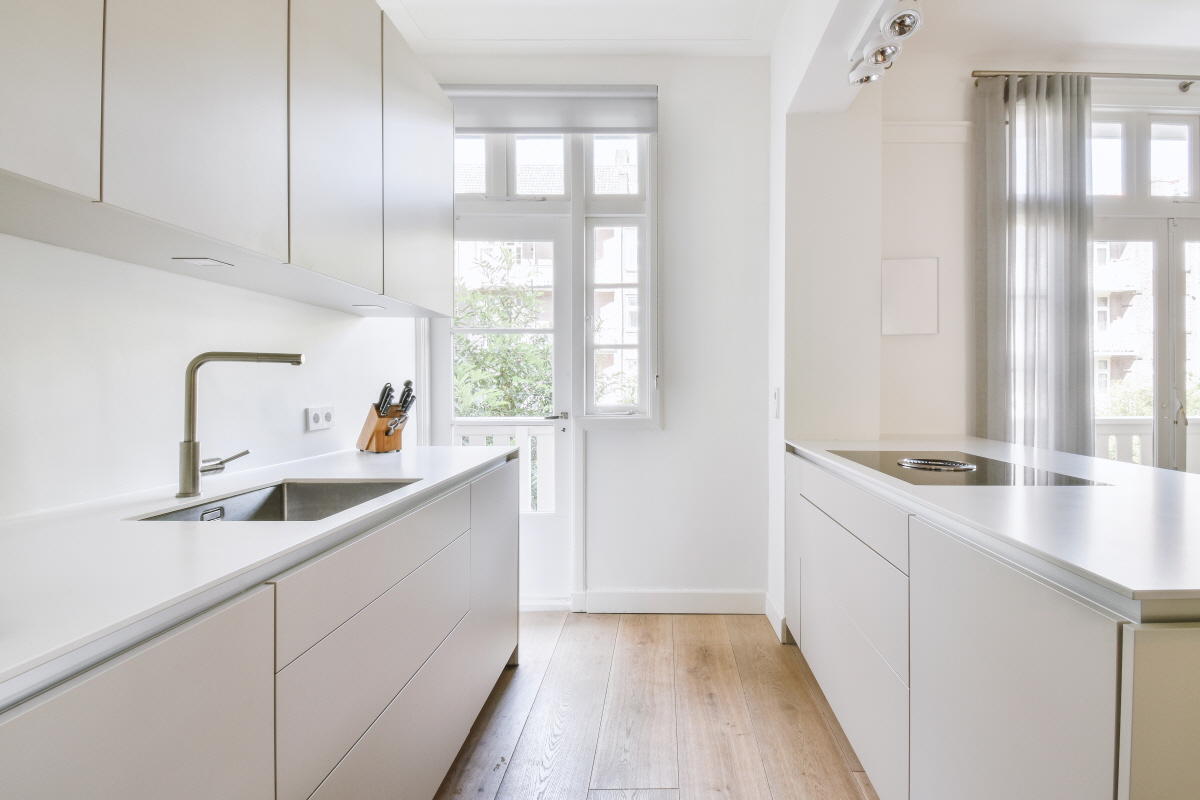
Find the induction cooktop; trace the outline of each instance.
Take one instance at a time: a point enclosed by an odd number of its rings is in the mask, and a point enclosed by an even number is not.
[[[1023,466],[958,451],[911,451],[831,450],[830,453],[915,485],[948,486],[1090,486],[1107,484],[1040,469]]]

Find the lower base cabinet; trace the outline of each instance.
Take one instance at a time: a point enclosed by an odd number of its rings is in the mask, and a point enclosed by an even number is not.
[[[273,644],[273,588],[259,587],[163,634],[1,715],[0,720],[0,796],[8,800],[149,800],[274,799]]]
[[[914,517],[910,526],[911,630],[911,795],[914,800],[966,798],[978,800],[1107,800],[1113,797],[1116,778],[1121,619],[1029,575]]]

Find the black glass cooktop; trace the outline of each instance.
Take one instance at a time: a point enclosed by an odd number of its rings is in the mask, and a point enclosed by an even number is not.
[[[1106,484],[1040,469],[1023,466],[957,451],[881,451],[859,450],[835,451],[831,453],[915,485],[950,486],[1089,486]],[[953,471],[916,469],[900,466],[901,459],[914,459],[918,461],[936,461],[961,462],[975,468]]]

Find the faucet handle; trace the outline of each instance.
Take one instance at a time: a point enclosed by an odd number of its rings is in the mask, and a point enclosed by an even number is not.
[[[222,472],[227,464],[232,461],[250,454],[251,450],[248,449],[224,459],[217,458],[203,459],[201,468],[200,470],[202,474],[216,474]]]

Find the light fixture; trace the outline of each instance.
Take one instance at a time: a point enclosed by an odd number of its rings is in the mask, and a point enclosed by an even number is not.
[[[887,10],[881,18],[879,28],[881,35],[894,41],[901,41],[916,33],[923,25],[923,15],[919,2],[915,0],[901,0]]]
[[[180,261],[197,266],[233,266],[232,264],[214,259],[205,257],[173,257],[172,260]]]
[[[880,65],[870,64],[860,60],[848,75],[849,83],[853,86],[861,86],[878,80],[882,78],[885,67]]]
[[[878,36],[873,39],[863,48],[862,55],[863,61],[867,64],[887,67],[900,55],[902,48],[901,42],[889,39],[882,36]]]
[[[875,14],[868,18],[848,55],[851,67],[848,77],[849,84],[856,87],[880,80],[885,69],[890,69],[901,54],[904,48],[902,42],[910,37],[923,26],[923,14],[919,0],[896,0],[889,2],[885,1]]]

